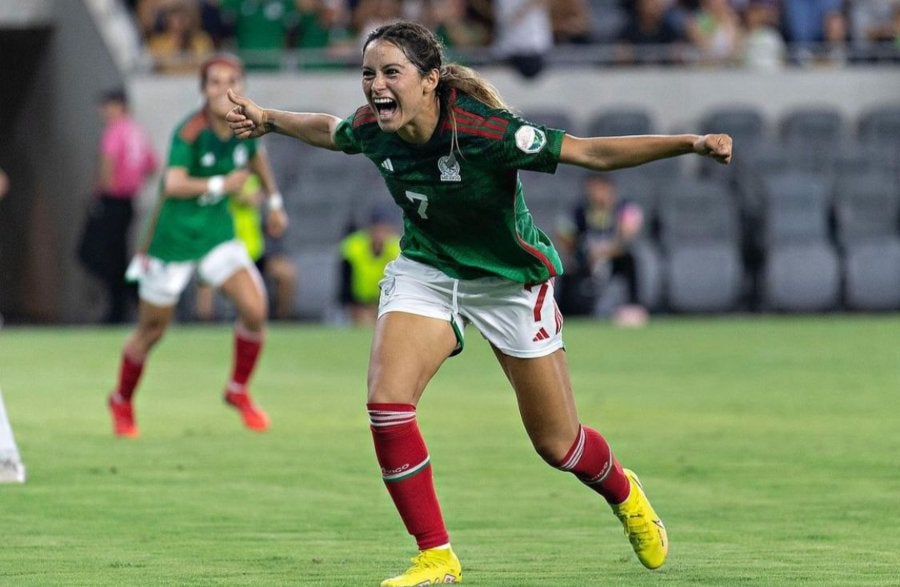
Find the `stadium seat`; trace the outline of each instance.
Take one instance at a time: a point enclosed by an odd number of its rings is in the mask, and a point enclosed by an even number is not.
[[[858,117],[857,124],[857,136],[863,143],[878,145],[900,143],[900,103],[895,104],[887,104],[867,110]]]
[[[340,316],[340,305],[338,299],[340,284],[340,259],[337,247],[311,247],[298,251],[292,255],[299,276],[295,299],[295,310],[299,319],[327,322],[336,322]]]
[[[762,227],[765,262],[762,270],[763,308],[786,311],[822,311],[835,309],[839,301],[840,279],[839,256],[830,238],[829,223],[829,204],[830,188],[828,179],[818,174],[796,171],[784,171],[765,178],[765,203]]]
[[[770,247],[792,242],[826,241],[829,237],[828,218],[830,189],[828,180],[816,174],[796,171],[786,171],[772,174],[764,179],[765,197],[762,231],[765,246]]]
[[[847,307],[852,310],[875,311],[900,310],[900,239],[888,239],[886,240],[871,240],[852,244],[847,247],[844,258],[844,300]]]
[[[736,144],[742,145],[758,143],[768,137],[768,131],[765,118],[762,112],[758,107],[748,106],[727,106],[711,110],[702,117],[700,123],[700,133],[726,133],[732,136]]]
[[[659,233],[663,254],[666,292],[669,308],[678,312],[722,312],[735,309],[740,299],[744,283],[744,272],[741,260],[738,210],[726,185],[721,182],[703,179],[683,178],[663,188],[660,195],[659,208]]]
[[[898,219],[900,219],[900,188],[891,175],[883,173],[848,172],[838,177],[834,183],[833,195],[836,235],[838,242],[844,246],[859,242],[900,238],[898,231]]]
[[[588,120],[586,131],[587,136],[615,136],[649,134],[656,132],[656,125],[650,112],[644,109],[630,106],[613,106],[600,111]]]
[[[794,312],[817,312],[837,309],[840,295],[840,266],[837,254],[828,243],[821,241],[812,241],[804,243],[791,243],[778,246],[768,251],[763,278],[763,296],[762,305],[764,310]]]
[[[727,185],[719,181],[686,177],[678,179],[667,185],[660,186],[658,205],[660,228],[660,241],[665,252],[676,246],[687,244],[697,245],[726,242],[736,243],[740,237],[737,208]]]
[[[779,136],[786,143],[797,142],[810,146],[819,145],[838,144],[839,140],[848,134],[843,115],[839,109],[831,106],[815,106],[811,105],[794,108],[783,115],[779,122]]]
[[[740,298],[744,279],[739,251],[735,243],[723,242],[700,245],[686,245],[674,247],[666,258],[666,278],[669,308],[677,312],[724,312],[734,310]]]
[[[550,109],[529,109],[522,113],[522,118],[534,123],[542,125],[551,128],[560,129],[576,135],[579,134],[572,118],[568,112],[564,110]]]
[[[860,142],[864,145],[867,156],[877,161],[881,167],[895,174],[895,176],[900,176],[900,103],[875,107],[859,116],[857,127],[857,135]]]

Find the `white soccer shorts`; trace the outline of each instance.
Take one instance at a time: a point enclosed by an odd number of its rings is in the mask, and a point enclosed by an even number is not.
[[[155,305],[166,307],[175,305],[189,282],[195,270],[202,281],[217,288],[243,267],[256,272],[255,266],[247,253],[245,245],[238,240],[230,240],[217,246],[198,261],[166,262],[156,258],[144,255],[135,256],[126,274],[128,279],[139,281],[139,298]]]
[[[488,277],[469,280],[455,279],[432,267],[401,256],[387,266],[384,277],[380,283],[379,316],[391,311],[400,311],[449,321],[455,332],[459,343],[455,354],[461,351],[464,343],[464,327],[470,323],[494,346],[506,355],[521,358],[534,358],[548,355],[564,346],[562,335],[563,320],[555,302],[552,280],[534,285],[525,285],[497,277]]]

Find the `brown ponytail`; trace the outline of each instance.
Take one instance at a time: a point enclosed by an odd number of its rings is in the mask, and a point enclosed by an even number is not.
[[[444,86],[466,94],[492,108],[497,109],[509,109],[494,86],[474,70],[466,66],[455,63],[449,63],[440,68],[440,78],[439,87]]]

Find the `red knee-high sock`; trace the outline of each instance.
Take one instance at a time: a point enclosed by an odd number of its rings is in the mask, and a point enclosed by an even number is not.
[[[123,353],[121,360],[117,387],[115,393],[119,396],[114,400],[127,402],[131,400],[135,391],[143,370],[144,364],[144,360],[130,357],[127,353]]]
[[[234,337],[234,360],[231,381],[228,386],[228,392],[240,392],[244,390],[258,361],[263,341],[262,333],[253,333],[241,327],[236,327]]]
[[[582,425],[572,446],[557,468],[573,473],[577,478],[602,496],[611,504],[620,504],[627,499],[630,489],[630,482],[624,474],[621,465],[615,458],[607,442],[600,433],[593,429]]]
[[[415,407],[407,404],[368,404],[367,406],[377,459],[380,465],[384,482],[408,531],[415,539],[420,550],[441,546],[449,543],[449,536],[444,523],[434,487],[428,451],[417,425]]]

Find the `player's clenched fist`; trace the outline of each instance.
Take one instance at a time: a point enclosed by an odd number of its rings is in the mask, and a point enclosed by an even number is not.
[[[697,154],[709,156],[719,162],[725,164],[730,163],[732,155],[732,138],[726,134],[709,134],[705,135],[701,135],[694,144],[694,149]]]

